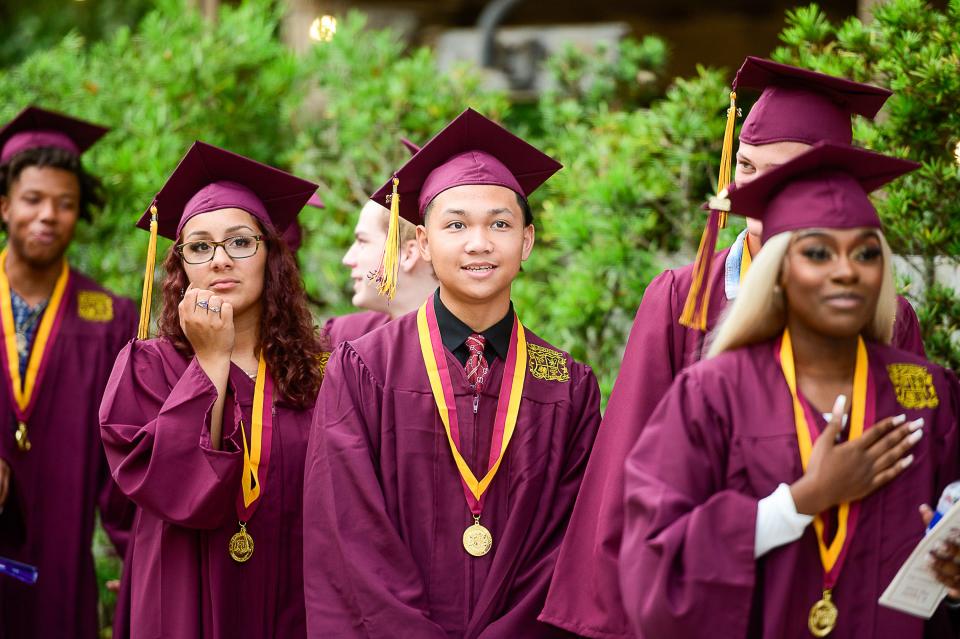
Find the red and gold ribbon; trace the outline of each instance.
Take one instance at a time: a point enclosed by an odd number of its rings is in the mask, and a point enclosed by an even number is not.
[[[500,390],[494,425],[494,431],[486,473],[479,480],[474,474],[460,452],[460,434],[455,397],[434,308],[434,301],[432,295],[419,309],[417,317],[419,339],[423,358],[433,394],[454,460],[459,472],[464,490],[464,494],[472,514],[477,518],[481,513],[486,492],[497,473],[515,430],[527,367],[527,347],[524,329],[515,314],[508,352]]]
[[[859,502],[844,502],[839,505],[837,515],[837,528],[833,540],[828,544],[825,537],[825,523],[822,513],[815,516],[814,523],[824,575],[824,590],[831,590],[836,583],[855,533],[860,506]],[[783,334],[777,356],[792,397],[796,431],[802,466],[806,471],[816,439],[820,433],[810,406],[800,395],[797,385],[796,373],[790,334],[787,328]],[[866,348],[862,337],[858,339],[851,412],[849,423],[849,441],[857,440],[873,423],[875,416],[875,387],[870,373]]]
[[[29,450],[30,445],[26,435],[26,425],[35,405],[42,379],[48,367],[53,349],[66,309],[64,302],[70,278],[68,263],[64,261],[49,302],[41,317],[31,350],[25,375],[21,378],[14,317],[12,308],[10,284],[5,271],[7,252],[5,247],[0,254],[0,326],[3,332],[4,346],[2,350],[4,361],[2,366],[16,417],[19,423],[18,440],[21,450]]]

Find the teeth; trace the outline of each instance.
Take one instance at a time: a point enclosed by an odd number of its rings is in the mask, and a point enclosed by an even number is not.
[[[490,266],[485,266],[481,267],[463,267],[467,270],[476,271],[481,271],[490,270],[494,267]]]

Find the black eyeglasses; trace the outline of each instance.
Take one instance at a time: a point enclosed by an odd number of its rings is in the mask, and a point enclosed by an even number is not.
[[[242,235],[227,238],[219,242],[208,240],[198,240],[177,245],[176,249],[186,264],[201,264],[213,260],[217,247],[222,247],[226,254],[233,259],[239,259],[248,258],[256,254],[263,235]]]

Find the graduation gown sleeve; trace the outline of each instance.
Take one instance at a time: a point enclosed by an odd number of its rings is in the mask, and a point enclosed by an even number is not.
[[[374,461],[380,442],[379,413],[383,390],[348,343],[336,349],[327,365],[324,382],[316,405],[307,453],[304,487],[304,566],[308,635],[318,637],[389,639],[442,639],[448,635],[429,616],[421,573],[387,511],[381,484],[393,478],[379,476]]]
[[[746,637],[755,580],[754,552],[757,499],[725,488],[731,426],[720,417],[698,380],[685,370],[663,400],[627,459],[625,521],[620,560],[620,581],[625,609],[638,638],[702,636],[705,628],[716,628],[716,637]]]
[[[203,529],[215,528],[232,513],[242,464],[242,454],[238,441],[239,406],[229,400],[225,406],[222,450],[211,448],[209,433],[210,412],[217,397],[216,388],[194,358],[183,368],[182,358],[160,340],[130,342],[118,356],[100,410],[101,433],[112,475],[123,492],[140,507],[167,521],[181,526]]]

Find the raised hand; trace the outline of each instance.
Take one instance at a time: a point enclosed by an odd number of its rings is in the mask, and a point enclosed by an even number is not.
[[[838,437],[842,430],[842,417],[845,411],[846,398],[841,395],[837,400],[829,423],[815,443],[805,475],[790,487],[798,512],[813,515],[845,502],[862,499],[895,478],[913,462],[913,456],[908,452],[922,437],[923,418],[905,424],[905,415],[885,418],[875,424],[856,440],[837,444]]]

